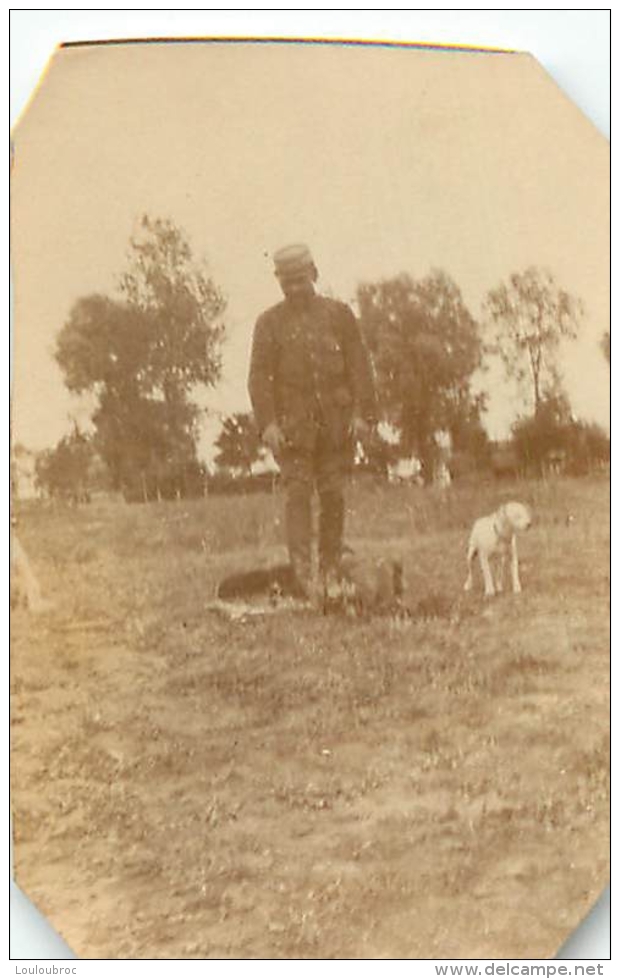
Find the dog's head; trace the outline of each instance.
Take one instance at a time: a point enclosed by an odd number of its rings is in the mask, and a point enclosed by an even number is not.
[[[502,516],[512,531],[525,531],[532,525],[532,513],[528,506],[519,502],[511,501],[501,508]]]

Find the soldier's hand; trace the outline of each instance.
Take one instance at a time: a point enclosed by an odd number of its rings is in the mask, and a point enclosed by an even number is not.
[[[371,426],[362,417],[357,416],[352,419],[350,427],[350,434],[355,440],[362,441],[370,435],[371,431]]]
[[[276,422],[271,422],[265,429],[262,434],[262,440],[267,447],[275,454],[281,449],[284,444],[285,440],[284,436],[280,428]]]

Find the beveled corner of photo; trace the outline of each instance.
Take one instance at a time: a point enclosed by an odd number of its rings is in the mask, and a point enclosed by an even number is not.
[[[109,959],[552,959],[598,899],[609,878],[610,562],[610,185],[609,143],[529,53],[364,43],[195,40],[67,44],[57,49],[12,135],[11,214],[13,305],[11,644],[11,804],[15,882],[77,957]]]

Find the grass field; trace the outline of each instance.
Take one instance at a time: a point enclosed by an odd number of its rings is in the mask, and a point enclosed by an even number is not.
[[[222,574],[283,558],[280,500],[266,495],[135,506],[101,502],[74,511],[21,507],[18,530],[54,610],[37,618],[17,608],[12,625],[12,792],[17,880],[81,957],[336,957],[550,957],[597,897],[608,876],[609,576],[609,483],[594,479],[457,487],[443,495],[413,487],[352,486],[347,538],[359,548],[404,555],[409,600],[446,598],[455,604],[451,616],[401,623],[288,613],[234,625],[204,610]],[[463,596],[464,552],[470,521],[512,497],[532,504],[536,523],[520,544],[523,594],[483,602],[479,579],[475,595]]]

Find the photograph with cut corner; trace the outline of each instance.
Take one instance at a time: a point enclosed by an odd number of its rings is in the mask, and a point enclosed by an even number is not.
[[[14,371],[12,398],[11,792],[16,883],[78,957],[144,959],[551,958],[600,896],[609,876],[610,348],[608,142],[529,54],[337,43],[168,42],[61,45],[13,134],[11,186]]]

